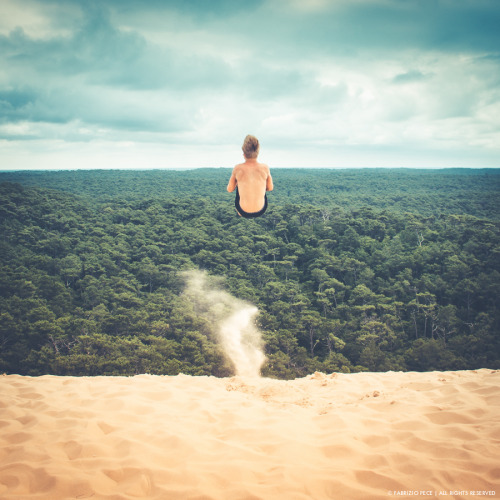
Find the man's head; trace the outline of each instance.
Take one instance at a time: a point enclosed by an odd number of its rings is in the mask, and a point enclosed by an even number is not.
[[[255,136],[251,135],[247,135],[244,140],[242,148],[244,156],[248,159],[257,158],[259,151],[260,146],[258,140]]]

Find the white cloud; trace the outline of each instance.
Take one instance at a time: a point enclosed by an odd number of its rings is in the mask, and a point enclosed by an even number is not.
[[[18,27],[22,27],[25,32],[31,37],[35,39],[47,39],[57,36],[70,36],[72,26],[67,24],[62,24],[55,22],[53,18],[54,14],[63,12],[68,17],[79,17],[80,10],[75,6],[71,5],[59,5],[55,7],[48,5],[43,5],[35,0],[2,0],[0,3],[0,35],[7,35]]]
[[[372,1],[304,2],[293,3],[271,0],[240,5],[221,0],[208,4],[141,2],[141,6],[124,0],[92,4],[75,0],[6,0],[0,7],[0,137],[10,146],[0,152],[0,163],[29,166],[27,158],[35,164],[66,164],[87,161],[93,165],[116,164],[158,166],[230,166],[240,160],[240,141],[248,132],[260,136],[263,150],[278,166],[343,166],[377,166],[428,162],[429,167],[466,158],[471,166],[496,166],[492,158],[499,155],[500,59],[492,47],[499,36],[484,19],[496,19],[500,12],[490,1],[445,4],[435,11],[417,2]],[[449,14],[469,38],[459,40],[457,28],[447,26]],[[50,160],[37,161],[37,154]]]

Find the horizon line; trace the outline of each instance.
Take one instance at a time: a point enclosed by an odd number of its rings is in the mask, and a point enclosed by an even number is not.
[[[146,167],[122,168],[118,167],[100,168],[63,168],[65,169],[56,168],[52,169],[48,168],[37,168],[5,169],[0,168],[0,174],[5,173],[36,172],[75,172],[80,171],[84,172],[99,171],[160,171],[180,171],[203,170],[230,170],[234,167],[215,166],[210,167]],[[426,166],[418,167],[411,167],[399,166],[384,167],[378,166],[354,167],[350,166],[346,167],[333,166],[317,167],[319,166],[309,167],[304,166],[300,167],[295,166],[293,167],[274,166],[270,170],[431,170],[435,171],[440,170],[500,170],[500,166],[496,167],[479,166],[463,167],[465,166],[431,167]]]

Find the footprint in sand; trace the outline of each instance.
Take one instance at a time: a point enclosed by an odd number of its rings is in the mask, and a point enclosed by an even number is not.
[[[103,470],[104,474],[117,483],[118,488],[123,491],[126,491],[128,495],[139,497],[147,497],[151,492],[153,483],[153,479],[147,471],[138,468],[130,467],[122,468],[110,470]]]
[[[100,428],[102,432],[106,435],[116,430],[116,427],[110,425],[105,422],[97,422],[98,427]]]
[[[64,451],[69,459],[70,460],[74,460],[80,457],[82,452],[82,446],[78,443],[75,441],[69,441],[65,443],[64,443],[63,447]]]
[[[17,432],[19,433],[11,434],[8,439],[10,444],[18,444],[23,443],[32,439],[32,435],[27,433],[21,432]]]
[[[34,493],[38,494],[43,493],[53,488],[56,482],[55,478],[47,473],[45,469],[41,468],[35,468],[24,464],[16,463],[5,467],[0,470],[0,484],[6,486],[8,494],[15,495],[15,498],[25,498],[27,489],[30,494]]]

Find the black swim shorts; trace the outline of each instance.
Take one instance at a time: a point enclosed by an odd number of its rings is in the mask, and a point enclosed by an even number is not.
[[[264,206],[260,211],[256,212],[246,212],[241,208],[240,203],[240,199],[239,195],[238,188],[236,188],[236,192],[235,205],[236,209],[241,216],[245,218],[255,218],[261,216],[266,212],[268,204],[266,194],[264,197],[265,203],[264,201]]]

